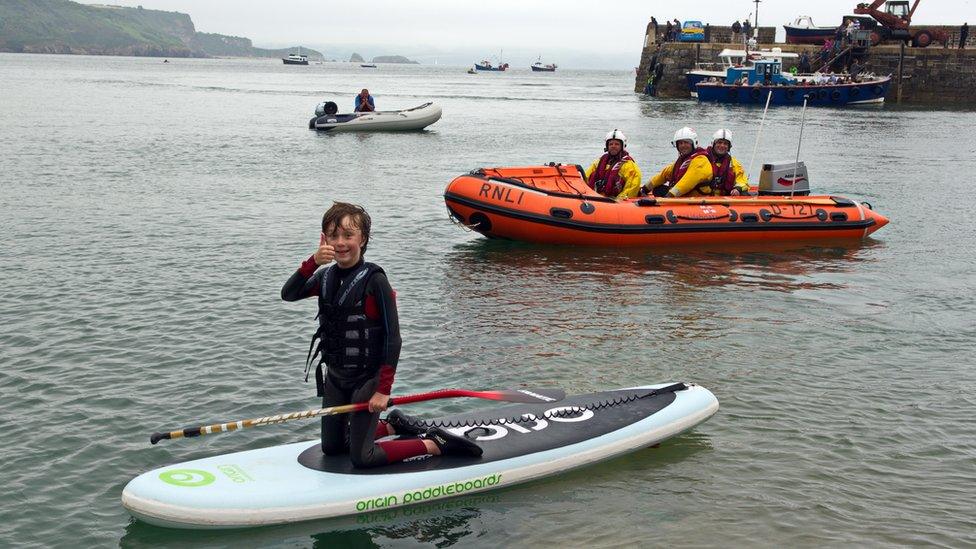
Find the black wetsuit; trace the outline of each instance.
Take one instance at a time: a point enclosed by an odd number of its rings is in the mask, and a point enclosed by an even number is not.
[[[368,401],[375,392],[390,394],[401,345],[395,295],[384,273],[379,269],[362,282],[365,286],[363,301],[366,317],[380,325],[382,334],[379,355],[373,360],[377,367],[363,367],[360,372],[334,371],[330,368],[325,374],[322,389],[324,407],[328,407]],[[323,452],[332,455],[348,452],[355,467],[373,467],[387,464],[390,460],[382,446],[389,443],[375,444],[374,439],[379,413],[364,411],[351,414],[323,416],[321,430]],[[310,257],[288,280],[280,292],[284,301],[295,301],[309,297],[321,297],[323,289],[323,279],[331,268],[335,270],[328,293],[334,296],[333,306],[338,299],[343,283],[350,282],[349,276],[361,270],[364,264],[362,260],[355,266],[345,269],[335,266],[316,271],[314,259]],[[326,314],[320,299],[320,314]]]

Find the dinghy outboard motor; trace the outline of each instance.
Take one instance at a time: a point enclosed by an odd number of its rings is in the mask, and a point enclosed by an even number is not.
[[[780,196],[787,195],[806,196],[810,194],[810,187],[806,168],[804,162],[773,163],[763,164],[757,193],[761,196]]]
[[[338,111],[338,107],[336,103],[331,101],[325,101],[317,105],[315,109],[315,113],[317,116],[330,115],[335,115]]]
[[[319,117],[329,115],[329,116],[337,114],[338,106],[335,102],[330,101],[326,101],[318,104],[315,109],[315,116],[312,117],[309,122],[309,129],[314,130],[316,121]]]

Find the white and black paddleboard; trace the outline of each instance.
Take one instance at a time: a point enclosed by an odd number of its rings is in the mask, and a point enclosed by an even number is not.
[[[130,481],[122,492],[122,503],[134,517],[156,525],[179,528],[235,528],[277,524],[357,514],[494,489],[545,477],[653,445],[702,423],[718,411],[718,401],[710,391],[695,384],[655,385],[572,396],[549,404],[517,404],[425,421],[476,441],[484,450],[482,457],[430,456],[372,469],[353,469],[348,456],[324,456],[317,442],[309,441],[200,459],[149,471]]]

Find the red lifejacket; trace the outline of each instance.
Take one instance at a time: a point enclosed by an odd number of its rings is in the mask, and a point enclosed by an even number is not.
[[[711,190],[719,190],[722,195],[729,195],[735,187],[735,174],[732,168],[732,155],[727,153],[723,159],[719,159],[711,146],[705,150],[711,164],[713,177],[710,183]]]
[[[596,168],[591,174],[587,181],[588,186],[604,196],[615,197],[623,191],[624,182],[619,175],[619,171],[624,163],[633,160],[627,151],[623,150],[618,158],[611,165],[611,158],[608,152],[602,155]]]
[[[684,156],[679,156],[678,158],[672,167],[671,174],[666,183],[669,187],[673,187],[684,175],[687,171],[692,160],[697,157],[706,154],[705,150],[701,148],[697,148]]]

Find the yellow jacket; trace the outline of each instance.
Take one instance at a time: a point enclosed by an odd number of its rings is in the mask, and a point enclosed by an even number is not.
[[[711,183],[713,176],[713,170],[710,161],[706,155],[699,155],[692,159],[690,165],[680,181],[676,182],[669,192],[667,197],[721,195],[721,189],[713,189]],[[740,163],[733,157],[730,162],[735,178],[735,186],[741,193],[746,194],[749,190],[748,180]],[[651,178],[650,183],[652,187],[656,188],[670,180],[674,163],[668,165],[659,173]]]
[[[614,198],[619,199],[632,198],[637,197],[641,186],[642,176],[641,172],[636,162],[632,160],[628,160],[622,164],[618,172],[618,176],[623,180],[623,186],[622,191]],[[585,177],[588,182],[591,175],[597,168],[601,158],[597,158],[585,171]]]

